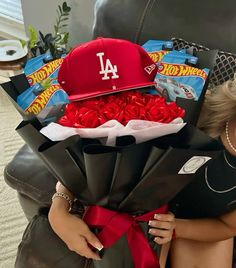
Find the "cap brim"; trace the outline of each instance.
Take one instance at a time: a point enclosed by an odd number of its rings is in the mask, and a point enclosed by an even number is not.
[[[123,87],[113,90],[105,90],[102,92],[100,91],[96,92],[96,91],[90,94],[80,94],[72,95],[68,96],[68,98],[71,102],[76,101],[78,101],[91,98],[96,97],[102,96],[110,94],[114,94],[125,91],[137,89],[144,88],[157,85],[156,84],[156,82],[151,82],[149,83],[145,83],[136,85],[132,85],[128,87]]]

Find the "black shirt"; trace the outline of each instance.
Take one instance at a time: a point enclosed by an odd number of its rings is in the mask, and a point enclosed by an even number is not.
[[[183,189],[170,203],[170,210],[174,213],[176,217],[183,218],[190,218],[213,217],[221,215],[236,209],[236,157],[224,150],[223,150],[221,154],[217,157],[208,161],[206,165],[201,168],[196,174],[196,179]]]

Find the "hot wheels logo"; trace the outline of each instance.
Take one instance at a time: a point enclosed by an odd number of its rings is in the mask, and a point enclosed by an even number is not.
[[[47,104],[49,100],[54,93],[56,91],[61,88],[60,87],[57,83],[57,85],[53,85],[45,90],[44,92],[37,96],[31,104],[26,108],[26,112],[29,113],[38,114]]]
[[[152,60],[156,63],[161,61],[164,55],[166,55],[166,54],[170,52],[168,51],[161,50],[163,51],[149,52],[148,53],[148,54]]]
[[[208,74],[204,70],[193,67],[187,65],[177,64],[173,64],[163,63],[163,62],[158,64],[158,73],[162,75],[169,76],[195,76],[203,78],[205,81],[206,79]]]
[[[31,74],[27,76],[28,81],[31,86],[38,82],[40,82],[44,80],[52,74],[62,63],[64,59],[62,58],[61,58],[50,62],[42,66],[42,67]]]

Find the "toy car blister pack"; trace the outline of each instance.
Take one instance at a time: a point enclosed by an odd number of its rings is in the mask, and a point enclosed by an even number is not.
[[[206,68],[202,69],[195,68],[196,63],[197,65],[198,58],[190,54],[186,53],[186,51],[176,51],[178,50],[166,51],[162,49],[169,41],[150,40],[143,45],[144,49],[148,52],[150,57],[154,60],[158,67],[158,71],[155,79],[156,83],[156,88],[159,94],[163,96],[169,101],[175,101],[177,96],[178,97],[190,99],[197,100],[200,96],[210,70]],[[152,94],[156,93],[152,90]]]
[[[163,56],[169,53],[173,48],[173,42],[171,41],[153,40],[149,40],[142,46],[148,53],[149,55],[155,63],[156,63],[162,60]]]
[[[20,105],[25,112],[28,113],[38,114],[43,108],[55,105],[60,104],[68,103],[68,97],[67,93],[63,90],[57,81],[58,70],[63,61],[63,58],[56,59],[51,61],[46,62],[50,56],[49,54],[44,54],[37,57],[30,59],[27,63],[24,69],[25,74],[31,87],[26,90],[18,96],[17,101],[18,105]]]
[[[18,96],[17,101],[17,102],[27,114],[28,113],[38,114],[43,108],[59,104],[68,103],[68,100],[67,95],[65,92],[58,83],[54,84],[51,84],[47,89],[43,90],[41,94],[35,94],[40,86],[41,85],[36,84],[28,89]]]
[[[165,97],[169,101],[175,101],[177,97],[185,98],[189,99],[198,100],[200,96],[209,73],[209,69],[205,68],[201,69],[183,63],[183,59],[178,60],[175,54],[168,54],[168,57],[164,58],[162,62],[157,62],[158,70],[157,74],[155,78],[156,83],[156,87],[159,93]]]
[[[49,54],[43,54],[38,56],[27,61],[26,65],[24,69],[24,72],[27,78],[29,83],[31,86],[38,82],[40,82],[48,78],[55,79],[56,79],[58,74],[58,70],[63,61],[64,57],[53,60],[49,60],[51,59],[51,55]]]

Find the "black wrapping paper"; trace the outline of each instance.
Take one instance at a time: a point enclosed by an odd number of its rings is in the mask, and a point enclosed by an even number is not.
[[[188,184],[195,179],[197,173],[191,173],[179,174],[179,172],[184,165],[188,162],[188,160],[195,156],[205,156],[214,157],[218,155],[221,151],[203,151],[187,149],[176,149],[170,147],[154,165],[148,171],[140,181],[133,189],[129,194],[121,203],[119,207],[119,210],[131,212],[136,211],[134,212],[144,213],[148,211],[151,211],[163,205],[168,203],[172,198]]]
[[[21,93],[20,88],[16,87],[12,82],[13,81],[9,81],[1,84],[1,88],[2,88],[5,94],[9,99],[13,105],[20,114],[24,120],[27,120],[32,118],[32,115],[26,114],[24,110],[17,104],[17,98],[22,92]]]
[[[90,201],[91,199],[91,195],[88,190],[85,171],[81,169],[81,167],[70,152],[69,147],[73,147],[76,146],[80,147],[81,141],[80,137],[76,135],[69,138],[61,142],[47,142],[40,146],[38,150],[41,157],[54,171],[61,182],[77,197],[84,198]]]
[[[84,152],[84,159],[85,169],[87,180],[87,186],[91,194],[91,203],[96,204],[103,206],[107,205],[107,198],[109,191],[110,185],[110,181],[113,175],[115,165],[117,156],[117,149],[110,147],[96,145],[93,145],[85,147]]]
[[[109,194],[108,207],[115,210],[118,209],[120,201],[123,200],[139,181],[144,166],[148,158],[150,153],[151,145],[149,142],[146,142],[141,144],[135,144],[135,145],[120,149],[117,154],[117,156],[114,170]]]
[[[41,145],[50,141],[49,139],[40,133],[42,126],[39,121],[35,118],[27,121],[23,121],[17,126],[16,130],[17,132],[31,148],[37,155],[38,153],[38,149]]]
[[[50,141],[39,132],[42,126],[37,120],[31,120],[29,121],[23,121],[16,129],[21,136],[42,159],[53,173],[68,189],[74,193],[76,197],[83,199],[84,205],[95,204],[104,206],[110,209],[134,212],[143,212],[155,209],[171,199],[186,185],[194,179],[194,174],[177,174],[181,167],[194,155],[207,156],[214,157],[217,152],[222,149],[218,142],[189,124],[177,134],[173,134],[155,139],[144,143],[135,144],[133,137],[123,137],[117,140],[117,146],[112,147],[103,145],[96,139],[82,139],[77,135],[73,136],[62,141],[56,142]],[[150,201],[146,199],[143,203],[145,196],[149,197]]]

